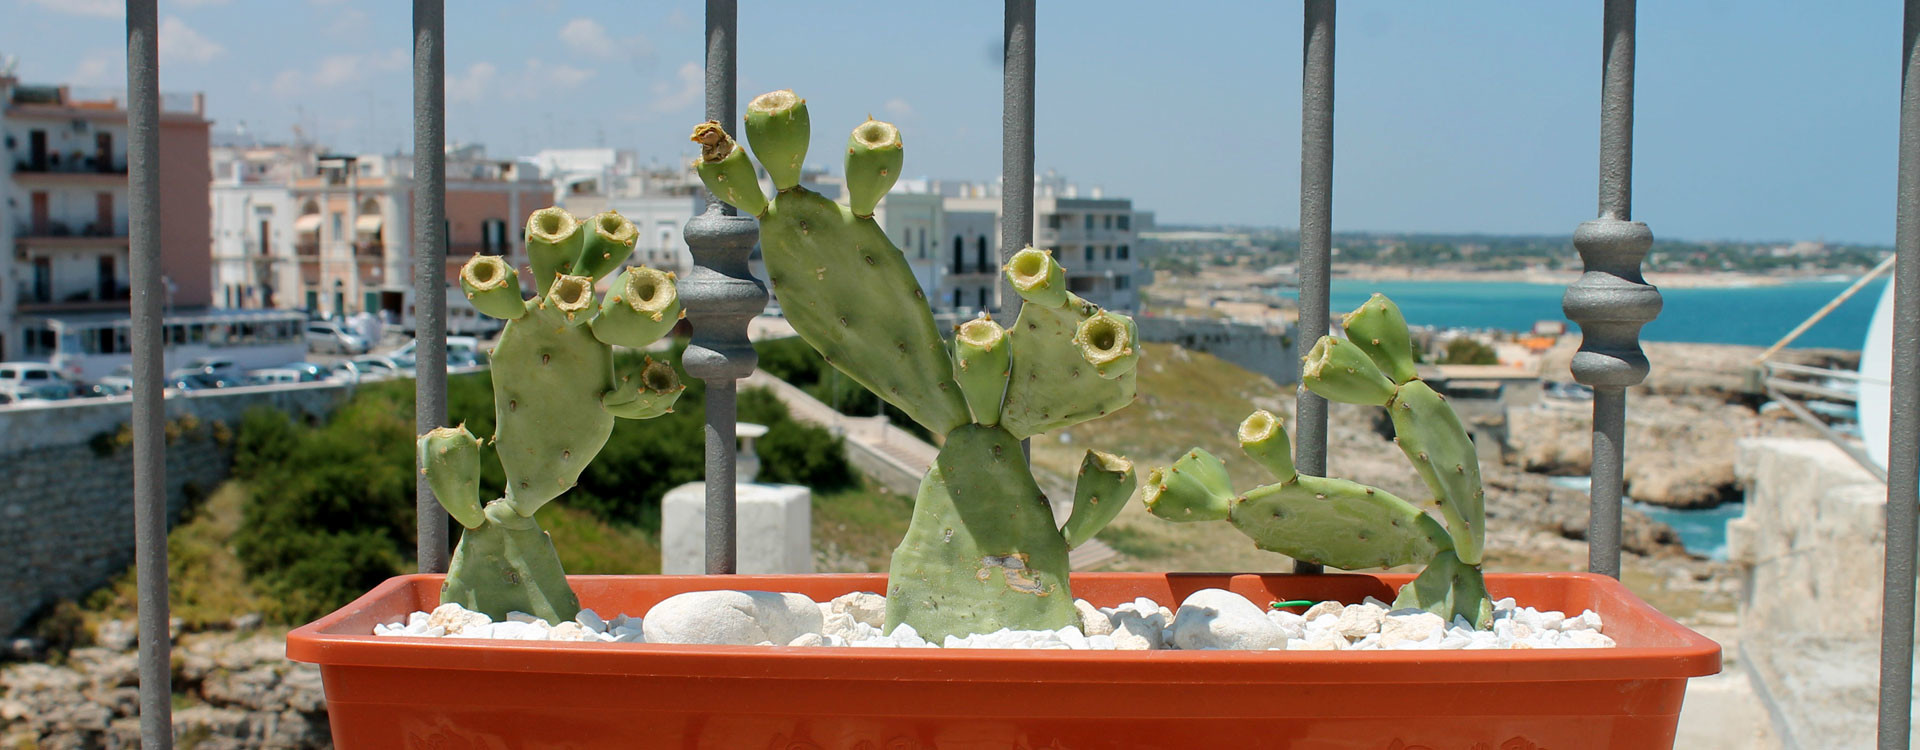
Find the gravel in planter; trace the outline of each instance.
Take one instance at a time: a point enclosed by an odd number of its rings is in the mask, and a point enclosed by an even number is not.
[[[1474,631],[1463,617],[1447,624],[1437,615],[1417,610],[1396,610],[1372,596],[1360,604],[1320,602],[1301,612],[1266,608],[1226,589],[1206,589],[1192,594],[1175,610],[1144,598],[1106,609],[1076,600],[1081,625],[1052,630],[1005,630],[930,643],[908,624],[882,635],[885,598],[864,591],[817,603],[799,594],[733,591],[688,592],[671,597],[655,606],[644,618],[621,615],[608,621],[586,608],[573,620],[555,625],[517,611],[501,622],[449,603],[429,612],[413,612],[406,621],[375,625],[374,635],[404,637],[486,638],[511,640],[833,647],[1070,649],[1083,650],[1231,649],[1244,650],[1438,650],[1610,648],[1616,643],[1604,633],[1600,614],[1589,610],[1575,616],[1517,606],[1512,598],[1495,601],[1493,628]]]

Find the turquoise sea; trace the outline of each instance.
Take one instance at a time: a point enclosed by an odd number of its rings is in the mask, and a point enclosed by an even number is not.
[[[1663,288],[1664,307],[1658,318],[1643,329],[1642,340],[1769,346],[1846,288],[1851,281],[1808,281],[1769,286],[1733,288]],[[1352,310],[1374,292],[1385,293],[1400,306],[1408,320],[1418,325],[1527,331],[1538,319],[1565,320],[1561,307],[1564,286],[1510,282],[1436,281],[1361,281],[1336,279],[1331,283],[1331,307],[1336,311]],[[1886,281],[1876,280],[1795,341],[1794,347],[1860,349],[1875,306]]]

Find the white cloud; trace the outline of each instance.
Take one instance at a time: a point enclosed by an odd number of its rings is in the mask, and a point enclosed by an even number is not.
[[[619,55],[615,43],[607,33],[605,27],[594,19],[582,17],[570,20],[560,29],[559,39],[570,46],[574,52],[604,59],[610,59]]]
[[[693,105],[704,101],[704,70],[702,66],[689,61],[678,68],[672,81],[657,81],[652,88],[655,97],[650,107],[657,113],[674,113],[683,111]]]
[[[269,89],[274,95],[290,98],[298,97],[317,89],[330,89],[358,82],[387,73],[399,71],[407,67],[410,59],[404,50],[394,49],[385,52],[333,55],[324,58],[310,70],[290,69],[276,75]]]
[[[31,4],[62,13],[102,18],[121,18],[124,12],[124,0],[27,0]]]
[[[595,19],[584,17],[570,19],[559,31],[558,37],[573,54],[599,60],[631,59],[636,67],[644,68],[652,64],[654,56],[654,46],[648,38],[639,34],[616,39],[609,34],[605,26]]]
[[[159,56],[162,64],[190,63],[205,64],[225,53],[225,48],[187,25],[177,17],[170,16],[161,21],[159,28]]]
[[[595,71],[557,63],[550,64],[534,59],[527,59],[525,90],[532,92],[550,86],[568,89],[576,88],[595,75]]]
[[[87,86],[124,86],[126,82],[126,68],[123,54],[115,50],[101,49],[92,51],[82,57],[73,70],[64,79],[71,84]]]
[[[479,102],[485,97],[498,71],[494,65],[483,61],[471,64],[464,73],[449,74],[446,81],[446,98],[452,102]]]
[[[883,109],[889,116],[897,118],[904,118],[912,116],[914,112],[913,108],[907,101],[902,98],[892,98],[883,105]]]

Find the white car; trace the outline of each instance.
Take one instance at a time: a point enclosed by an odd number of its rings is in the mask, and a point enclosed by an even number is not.
[[[467,367],[484,364],[488,361],[477,337],[468,336],[447,336],[447,366],[451,368]],[[416,367],[416,350],[417,340],[411,340],[387,355],[399,366],[412,370]]]
[[[36,362],[0,362],[0,393],[5,393],[16,401],[31,399],[59,400],[73,397],[75,389],[59,370],[46,363]]]
[[[371,350],[371,345],[359,336],[351,332],[342,324],[327,320],[315,320],[307,322],[306,339],[309,350],[313,352],[352,355],[363,354]]]

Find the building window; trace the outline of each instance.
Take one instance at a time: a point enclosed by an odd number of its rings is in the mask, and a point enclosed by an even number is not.
[[[1047,229],[1058,230],[1062,228],[1062,216],[1058,214],[1047,215]]]
[[[1084,260],[1089,263],[1093,262],[1094,258],[1094,246],[1089,245],[1084,248]]]
[[[1094,217],[1091,213],[1084,216],[1084,228],[1091,231],[1094,227]]]
[[[1089,276],[1070,276],[1068,279],[1068,285],[1069,291],[1079,293],[1092,292],[1094,287],[1094,278]]]
[[[1106,215],[1102,217],[1102,229],[1113,229],[1113,215]]]
[[[978,309],[985,310],[988,308],[988,289],[985,287],[981,287],[978,291]]]
[[[1122,275],[1115,277],[1115,289],[1120,290],[1124,290],[1130,288],[1130,277]]]
[[[1124,214],[1117,217],[1118,230],[1126,231],[1130,230],[1130,216]]]
[[[496,218],[482,220],[482,245],[488,254],[505,255],[507,247],[507,229],[506,220]]]
[[[952,290],[952,302],[951,307],[955,309],[961,308],[962,300],[962,291],[957,287]]]
[[[1129,260],[1129,246],[1123,244],[1118,247],[1117,258],[1121,260]]]
[[[981,273],[992,273],[989,258],[986,238],[983,234],[977,237],[976,246],[976,260],[978,268]]]
[[[964,273],[964,241],[963,237],[959,235],[955,235],[953,239],[953,273],[958,274]]]
[[[332,238],[336,241],[341,240],[345,235],[343,231],[343,214],[339,212],[332,212],[331,219]]]
[[[1109,245],[1102,248],[1102,259],[1110,262],[1113,258],[1113,246]]]

